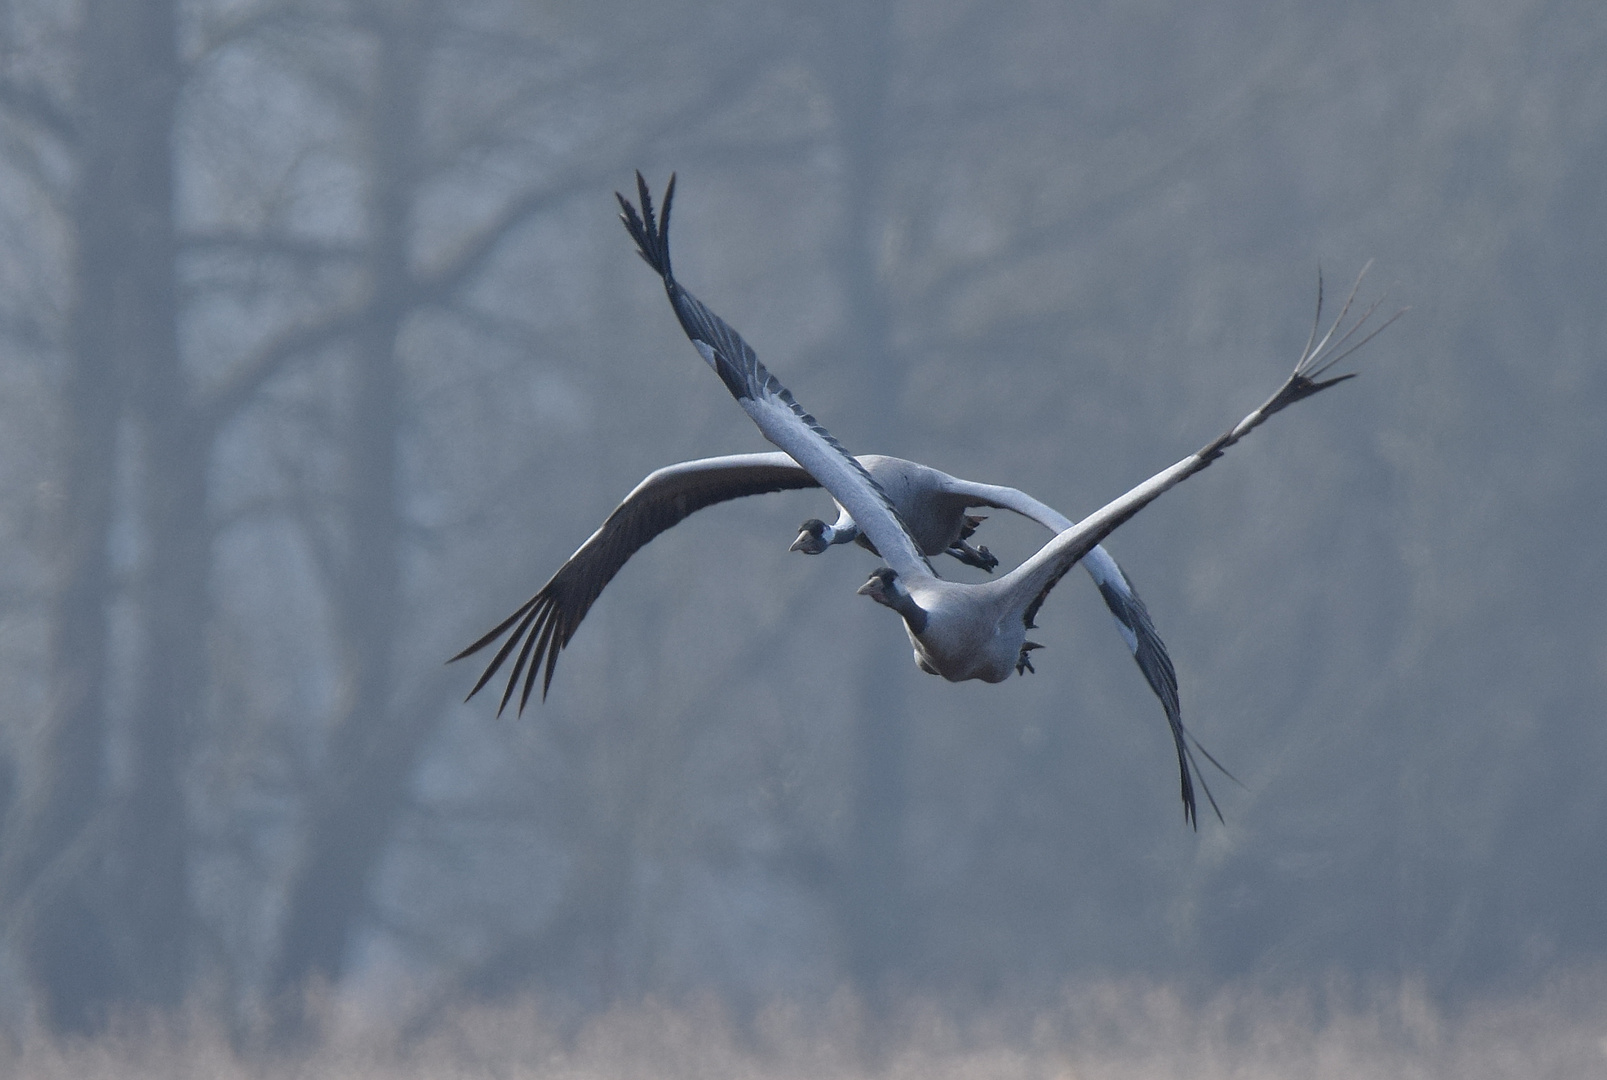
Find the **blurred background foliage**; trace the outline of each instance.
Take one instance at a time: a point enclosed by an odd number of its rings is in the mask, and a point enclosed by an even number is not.
[[[711,995],[741,1012],[776,998],[935,996],[958,1008],[1046,1000],[1077,979],[1150,977],[1185,987],[1408,979],[1441,1005],[1607,961],[1606,576],[1603,565],[1607,296],[1607,14],[1595,0],[1437,0],[1424,4],[1099,3],[393,0],[10,0],[0,7],[0,921],[0,1011],[94,1032],[116,1009],[196,1000],[236,1029],[320,982],[424,1016],[468,1002],[539,992],[579,1016],[647,996]],[[1026,489],[1075,518],[1206,441],[1273,390],[1305,341],[1320,264],[1332,294],[1372,257],[1369,289],[1415,310],[1356,359],[1365,376],[1279,420],[1111,538],[1177,660],[1187,722],[1244,784],[1215,783],[1227,823],[1184,828],[1164,720],[1088,584],[1069,577],[1044,609],[1039,674],[995,686],[942,684],[915,669],[897,620],[851,592],[875,563],[858,549],[811,560],[786,552],[799,519],[828,513],[819,492],[750,499],[700,513],[633,559],[574,638],[545,703],[497,720],[492,699],[457,704],[478,671],[441,662],[531,594],[642,476],[667,462],[766,447],[688,345],[614,218],[635,167],[659,185],[677,170],[676,268],[847,445]],[[1012,563],[1043,538],[995,515],[983,538]]]

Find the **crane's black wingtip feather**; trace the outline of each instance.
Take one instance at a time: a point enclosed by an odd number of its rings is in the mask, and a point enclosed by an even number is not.
[[[628,198],[616,191],[615,196],[621,207],[621,220],[637,246],[638,255],[670,285],[674,280],[669,256],[667,235],[675,188],[675,174],[672,174],[666,187],[661,210],[655,212],[650,189],[641,172],[637,170],[635,174],[637,184],[638,204],[632,204]]]
[[[1193,778],[1183,755],[1180,751],[1179,755],[1180,773],[1180,788],[1186,822],[1198,831],[1198,808],[1193,783]]]
[[[542,688],[542,702],[546,700],[550,688],[559,654],[566,645],[572,632],[568,627],[564,627],[559,633],[555,633],[549,645],[546,661],[546,668]]]
[[[550,612],[541,629],[540,638],[536,641],[531,663],[526,674],[523,690],[520,700],[518,715],[522,716],[530,698],[538,671],[546,654],[549,642],[556,638],[557,618],[551,617],[554,613]]]
[[[1186,758],[1185,767],[1191,768],[1194,776],[1205,795],[1206,799],[1219,823],[1225,825],[1225,818],[1216,799],[1211,791],[1192,749],[1185,743],[1179,743]],[[1198,746],[1198,741],[1179,723],[1179,731]],[[1221,769],[1221,767],[1209,753],[1200,747],[1202,753]],[[1196,831],[1198,829],[1196,816]]]
[[[524,643],[520,649],[500,702],[497,715],[500,716],[514,693],[529,661],[541,627],[546,621],[546,609],[538,609],[531,614],[535,622],[528,621],[520,626],[518,636],[522,636]]]
[[[465,658],[485,648],[503,635],[515,623],[522,619],[541,598],[540,593],[522,605],[495,627],[447,661],[449,664]],[[501,663],[502,658],[500,654],[491,666],[493,670]]]
[[[651,230],[654,217],[650,190],[640,170],[635,170],[635,177],[642,218]]]

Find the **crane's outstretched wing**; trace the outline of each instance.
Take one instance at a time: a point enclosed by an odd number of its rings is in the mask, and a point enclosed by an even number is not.
[[[1070,568],[1104,538],[1165,491],[1202,470],[1265,421],[1288,406],[1356,376],[1354,372],[1325,379],[1321,377],[1336,364],[1364,346],[1409,309],[1401,309],[1354,344],[1350,343],[1382,301],[1376,301],[1336,339],[1368,267],[1364,267],[1332,328],[1318,341],[1317,334],[1321,321],[1322,289],[1319,273],[1317,315],[1311,336],[1293,372],[1270,398],[1232,428],[1197,451],[1130,490],[1055,537],[1017,570],[1041,577],[1041,589],[1025,616],[1029,626],[1050,590]]]
[[[1095,584],[1144,678],[1163,707],[1178,757],[1182,800],[1187,808],[1195,807],[1194,783],[1196,779],[1219,820],[1222,815],[1194,756],[1195,749],[1225,775],[1237,781],[1199,742],[1182,722],[1176,669],[1144,603],[1124,570],[1102,546],[1096,544],[1079,560]],[[977,483],[945,475],[945,491],[965,498],[967,506],[985,506],[1008,510],[1035,521],[1057,534],[1076,527],[1073,521],[1018,488]]]
[[[1400,310],[1358,340],[1352,341],[1383,300],[1369,306],[1348,329],[1340,332],[1368,267],[1364,266],[1331,329],[1318,340],[1322,313],[1322,288],[1320,272],[1316,313],[1312,332],[1292,373],[1270,398],[1228,431],[1195,453],[1157,474],[1057,536],[1013,573],[1026,573],[1041,583],[1034,600],[1025,611],[1025,624],[1032,627],[1037,611],[1053,588],[1075,562],[1085,558],[1110,533],[1167,490],[1210,465],[1228,449],[1275,414],[1288,406],[1354,377],[1355,373],[1322,378],[1333,366],[1367,344],[1406,311]],[[1185,755],[1188,751],[1180,724],[1174,727],[1174,738]],[[1184,771],[1185,806],[1192,807],[1186,769]],[[1194,740],[1201,752],[1219,768],[1223,768]]]
[[[673,174],[665,191],[662,215],[655,214],[648,186],[638,171],[636,178],[641,211],[618,192],[622,221],[637,245],[639,255],[661,278],[674,311],[685,333],[766,438],[806,469],[847,510],[884,559],[902,575],[934,575],[929,563],[914,541],[894,504],[859,462],[809,414],[765,367],[738,333],[682,287],[672,273],[667,236],[675,182]]]
[[[1096,545],[1080,560],[1093,578],[1108,608],[1118,623],[1140,670],[1163,707],[1174,743],[1179,763],[1181,794],[1191,823],[1197,824],[1191,770],[1213,811],[1221,822],[1222,814],[1194,755],[1195,749],[1235,784],[1239,781],[1199,741],[1183,724],[1175,668],[1144,603],[1123,570],[1102,546]]]
[[[451,662],[472,655],[508,633],[508,639],[493,657],[467,697],[471,698],[493,677],[516,647],[520,647],[499,706],[499,716],[512,696],[522,673],[525,677],[519,708],[521,714],[530,696],[537,670],[545,660],[543,698],[550,686],[557,659],[604,588],[638,549],[698,510],[730,499],[778,491],[819,487],[818,481],[783,452],[723,456],[684,462],[658,469],[643,480],[534,596],[486,635],[452,658]]]

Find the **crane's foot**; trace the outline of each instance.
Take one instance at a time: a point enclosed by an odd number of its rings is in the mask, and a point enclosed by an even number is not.
[[[966,565],[970,565],[991,573],[999,564],[998,558],[991,553],[986,546],[975,548],[962,539],[949,547],[946,552]]]

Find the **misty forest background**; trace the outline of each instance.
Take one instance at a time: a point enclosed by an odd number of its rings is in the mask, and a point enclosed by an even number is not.
[[[1077,979],[1132,975],[1193,987],[1414,980],[1447,1004],[1607,963],[1607,566],[1607,366],[1607,13],[1598,0],[1438,0],[1423,4],[1112,3],[379,0],[9,0],[0,19],[0,1019],[38,1009],[58,1031],[92,1031],[116,1010],[193,1002],[238,1021],[319,982],[416,1012],[536,992],[579,1016],[619,1001],[712,994],[736,1007],[851,988],[870,1002],[919,993],[956,1007],[1046,999]],[[646,472],[679,459],[768,448],[686,341],[615,218],[635,167],[658,187],[677,170],[676,268],[846,444],[1029,490],[1075,518],[1216,435],[1278,385],[1306,337],[1320,264],[1332,298],[1374,257],[1366,293],[1415,310],[1356,358],[1363,377],[1281,417],[1112,537],[1177,660],[1187,723],[1244,784],[1209,775],[1227,821],[1184,827],[1163,717],[1083,574],[1068,577],[1044,608],[1037,676],[955,687],[920,673],[896,618],[852,592],[876,563],[857,548],[811,559],[786,552],[798,521],[830,510],[818,491],[745,500],[702,512],[643,551],[615,580],[562,658],[550,697],[517,720],[465,695],[479,668],[442,662],[531,594]],[[1012,564],[1042,537],[995,514],[981,538]]]

